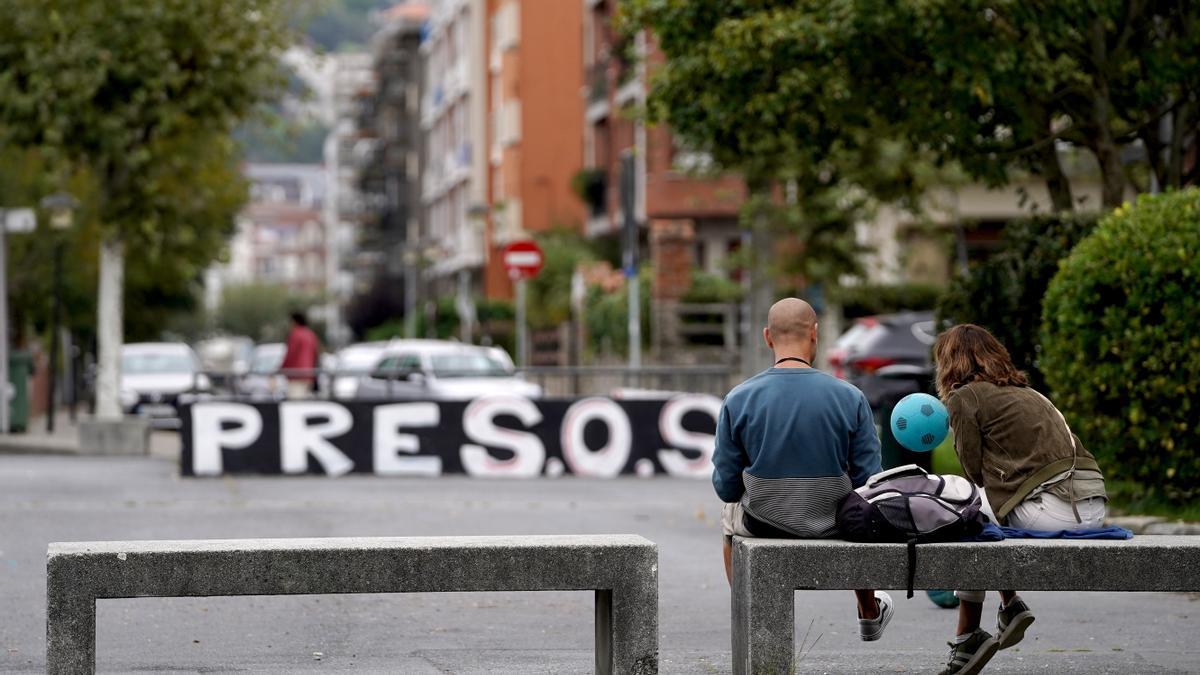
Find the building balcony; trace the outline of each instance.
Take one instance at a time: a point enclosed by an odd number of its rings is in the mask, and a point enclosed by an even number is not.
[[[605,59],[595,63],[587,68],[588,102],[591,103],[608,100],[609,87],[608,77],[609,61]]]
[[[635,73],[629,65],[622,72],[623,77],[619,79],[618,87],[614,96],[615,102],[617,106],[623,106],[634,103],[642,99],[644,92],[641,79],[636,72]]]
[[[609,95],[610,91],[609,80],[609,65],[608,60],[602,60],[588,67],[586,76],[587,96],[587,103],[586,116],[588,122],[594,123],[608,116],[610,110]]]
[[[469,83],[467,69],[465,60],[461,60],[447,71],[444,86],[446,105],[456,101],[466,94],[469,88]]]
[[[572,180],[572,186],[583,202],[587,205],[589,217],[595,217],[607,214],[608,177],[607,170],[601,167],[581,169]]]

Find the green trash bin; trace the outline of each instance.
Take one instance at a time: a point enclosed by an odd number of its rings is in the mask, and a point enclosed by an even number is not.
[[[33,362],[31,353],[27,351],[12,351],[9,355],[9,377],[12,393],[9,409],[10,413],[9,422],[11,432],[25,432],[28,426],[29,412],[29,400],[28,383],[32,372]]]

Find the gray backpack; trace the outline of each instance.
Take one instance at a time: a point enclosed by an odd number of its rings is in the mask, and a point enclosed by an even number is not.
[[[908,597],[912,597],[916,562],[916,545],[921,542],[962,540],[979,534],[988,521],[981,509],[982,501],[977,487],[966,479],[958,476],[929,474],[916,465],[907,465],[873,475],[865,485],[851,492],[838,504],[837,525],[840,534],[844,539],[861,542],[895,542],[908,544]]]

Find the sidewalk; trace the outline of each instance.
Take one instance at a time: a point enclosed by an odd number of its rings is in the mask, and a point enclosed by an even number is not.
[[[40,416],[30,418],[26,433],[0,434],[0,455],[80,455],[80,450],[78,425],[70,420],[69,410],[63,409],[56,414],[54,433],[49,433],[46,429],[46,419]],[[151,433],[149,456],[170,459],[178,459],[180,448],[179,436],[177,432],[156,430]],[[79,412],[77,420],[87,419],[87,413]]]

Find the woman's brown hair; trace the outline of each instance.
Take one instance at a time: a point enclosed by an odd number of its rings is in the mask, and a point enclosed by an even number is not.
[[[934,356],[936,371],[936,386],[939,397],[945,400],[955,388],[977,381],[989,382],[998,386],[1029,386],[1026,376],[1016,368],[1006,348],[986,329],[974,324],[961,324],[952,327],[939,335],[934,346]]]

